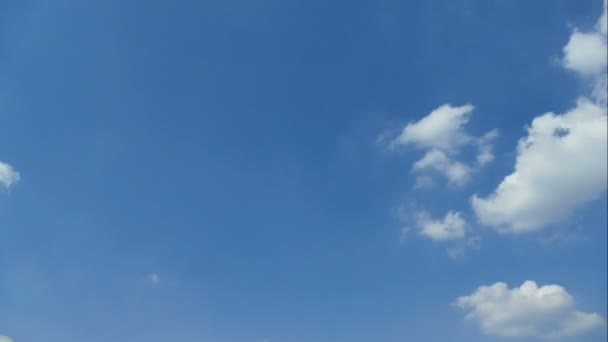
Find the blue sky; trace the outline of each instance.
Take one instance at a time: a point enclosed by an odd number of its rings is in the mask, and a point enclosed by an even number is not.
[[[606,341],[607,294],[606,173],[605,27],[601,0],[506,1],[502,0],[364,1],[219,0],[131,1],[22,0],[0,2],[0,337],[0,342],[178,341],[182,342],[535,341],[549,336],[564,341]],[[484,296],[484,287],[499,283],[496,296]],[[492,156],[486,163],[475,161],[485,147]],[[519,180],[495,192],[506,176]],[[503,320],[489,307],[513,314]],[[546,130],[565,130],[563,141]],[[533,146],[517,150],[519,139]],[[528,280],[537,282],[537,288],[521,285]],[[482,137],[496,128],[497,136]]]

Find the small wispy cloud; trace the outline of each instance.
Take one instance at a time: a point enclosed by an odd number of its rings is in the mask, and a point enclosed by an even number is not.
[[[430,240],[437,244],[445,247],[447,254],[453,259],[458,259],[464,257],[469,250],[479,250],[481,247],[481,237],[473,234],[474,231],[461,212],[455,211],[448,211],[443,217],[435,218],[428,211],[418,208],[414,203],[407,205],[403,205],[393,208],[392,212],[392,216],[400,222],[400,240],[403,242],[407,240],[410,233],[417,233],[417,235]]]
[[[155,285],[159,283],[160,281],[160,276],[156,273],[152,273],[146,276],[146,280],[150,283]],[[1,340],[0,342],[2,342]]]
[[[432,177],[425,175],[421,175],[416,177],[415,183],[414,185],[414,189],[429,189],[434,187],[435,186],[435,182]]]
[[[0,185],[4,186],[5,188],[9,188],[15,184],[20,180],[20,174],[10,165],[4,162],[0,161]]]

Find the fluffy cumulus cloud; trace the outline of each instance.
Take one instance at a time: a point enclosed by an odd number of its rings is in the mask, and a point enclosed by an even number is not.
[[[528,136],[519,141],[514,172],[504,178],[495,191],[487,197],[472,196],[473,209],[482,223],[493,226],[503,231],[520,232],[534,231],[561,220],[580,205],[597,198],[607,189],[607,123],[606,109],[586,99],[581,99],[575,108],[564,114],[558,115],[550,113],[535,118],[528,129]]]
[[[450,105],[443,105],[431,112],[430,114],[416,122],[407,124],[400,135],[395,139],[394,144],[414,144],[424,148],[437,148],[443,150],[453,150],[469,142],[470,138],[464,131],[464,126],[469,120],[470,116],[475,107],[468,104],[460,107],[454,107]]]
[[[426,150],[425,155],[413,165],[413,171],[420,172],[427,170],[432,170],[446,177],[450,185],[457,186],[464,185],[469,179],[473,168],[455,159],[461,148],[467,145],[477,145],[479,152],[477,158],[478,165],[482,166],[490,162],[494,159],[492,152],[491,142],[498,132],[494,131],[481,138],[476,138],[470,135],[464,130],[474,109],[470,104],[457,107],[446,104],[439,107],[423,118],[415,122],[411,122],[405,126],[399,136],[393,140],[391,146],[410,145]],[[424,176],[424,183],[428,184],[428,176]],[[417,181],[416,187],[420,187]]]
[[[564,66],[569,69],[576,71],[584,75],[592,75],[606,68],[606,43],[605,36],[598,31],[589,33],[575,32],[571,35],[569,42],[564,48]]]
[[[13,342],[13,340],[7,336],[1,336],[0,334],[0,342]]]
[[[13,185],[19,181],[20,177],[19,173],[15,171],[15,169],[10,165],[1,161],[0,162],[0,185],[5,186],[3,187],[9,188]]]
[[[451,258],[456,259],[465,256],[468,250],[479,249],[481,245],[481,239],[479,236],[471,235],[472,230],[460,211],[449,211],[443,216],[438,218],[434,217],[427,211],[415,208],[415,206],[403,206],[394,209],[393,213],[398,220],[403,224],[401,240],[405,240],[410,233],[415,233],[424,238],[431,240],[445,248],[447,253]]]
[[[604,2],[603,12],[593,30],[589,32],[581,32],[577,30],[571,35],[570,39],[563,49],[563,64],[565,68],[575,71],[585,78],[588,79],[592,86],[592,97],[598,102],[606,104],[607,100],[607,88],[608,84],[607,80],[606,71],[608,60],[607,29],[607,3],[606,0]]]
[[[483,286],[477,289],[474,293],[459,297],[454,304],[466,313],[466,318],[476,322],[485,334],[504,337],[558,338],[580,335],[596,328],[603,326],[605,320],[599,314],[582,312],[576,309],[574,299],[563,287],[556,285],[547,285],[539,287],[534,281],[526,281],[521,286],[510,289],[507,284],[499,282],[489,286]]]
[[[432,169],[445,175],[451,185],[455,185],[457,186],[464,185],[468,180],[472,169],[466,165],[447,156],[447,154],[437,149],[432,149],[425,154],[421,159],[414,163],[413,168],[414,171],[419,171],[427,169]]]
[[[499,184],[495,191],[486,197],[472,196],[472,206],[480,222],[495,227],[500,231],[515,232],[528,232],[538,230],[556,223],[568,216],[578,207],[601,196],[606,191],[608,166],[607,136],[606,81],[606,4],[604,4],[604,12],[594,31],[588,33],[574,32],[564,50],[564,66],[577,72],[592,84],[593,89],[591,98],[580,98],[574,108],[563,114],[548,113],[534,119],[527,129],[528,135],[519,141],[514,171]]]
[[[466,221],[459,212],[449,211],[444,218],[438,220],[434,219],[426,212],[419,212],[417,219],[417,226],[421,235],[436,241],[443,241],[457,239],[463,239],[466,235]]]

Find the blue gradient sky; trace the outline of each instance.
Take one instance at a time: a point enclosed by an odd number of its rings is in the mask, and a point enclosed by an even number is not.
[[[0,2],[0,159],[14,165],[22,180],[8,191],[0,191],[0,332],[19,342],[181,341],[185,342],[490,341],[503,340],[481,334],[451,302],[482,285],[503,281],[517,286],[526,280],[565,286],[582,310],[607,315],[606,195],[586,206],[555,229],[521,237],[505,236],[476,224],[469,200],[471,193],[489,194],[513,168],[516,142],[525,135],[524,126],[545,111],[565,112],[586,89],[582,81],[556,63],[574,26],[592,28],[601,10],[602,0],[506,1],[502,0],[364,1],[223,0],[127,1],[24,0]],[[444,103],[476,105],[467,130],[477,136],[495,127],[501,131],[494,145],[496,159],[463,188],[415,191],[409,169],[420,153],[389,153],[377,138],[425,115]],[[438,244],[411,234],[402,240],[402,224],[394,215],[395,208],[413,202],[438,216],[449,210],[462,210],[484,241],[480,247],[455,260]],[[541,242],[558,230],[574,231],[572,238],[549,244]],[[605,341],[606,333],[601,329],[585,336],[585,341]]]

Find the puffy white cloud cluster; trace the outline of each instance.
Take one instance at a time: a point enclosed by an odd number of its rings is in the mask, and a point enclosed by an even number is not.
[[[608,166],[607,131],[607,120],[606,109],[586,99],[580,99],[575,108],[564,114],[548,113],[534,119],[528,129],[528,136],[520,140],[517,150],[517,155],[514,172],[504,178],[493,193],[483,198],[476,195],[472,196],[472,206],[480,222],[495,227],[499,230],[513,232],[526,232],[541,229],[550,224],[558,222],[571,213],[575,208],[598,197],[606,190]]]
[[[607,189],[608,155],[607,147],[608,139],[606,97],[607,90],[606,73],[607,54],[606,23],[606,1],[604,11],[593,32],[583,33],[575,30],[564,49],[563,65],[567,68],[575,71],[592,84],[593,89],[591,98],[580,98],[574,108],[563,114],[547,113],[535,118],[527,129],[528,135],[519,141],[514,171],[503,179],[494,192],[485,197],[474,195],[471,202],[474,210],[480,222],[494,227],[500,231],[517,233],[535,231],[557,223],[569,215],[580,206],[601,196]]]
[[[605,321],[598,313],[588,313],[576,310],[574,298],[562,287],[557,285],[547,285],[539,287],[534,281],[526,281],[521,286],[510,289],[506,283],[499,282],[489,286],[482,286],[470,295],[461,296],[455,301],[455,305],[465,311],[467,318],[476,322],[485,334],[506,337],[557,338],[580,335],[603,325]]]
[[[459,212],[449,211],[443,219],[434,219],[426,212],[419,212],[417,219],[417,224],[420,234],[435,241],[443,241],[457,239],[463,239],[466,235],[466,221]]]
[[[13,342],[13,340],[7,336],[0,336],[0,342]]]
[[[413,165],[413,171],[420,172],[427,170],[432,170],[446,177],[450,185],[461,186],[467,183],[474,168],[455,159],[461,148],[467,145],[477,145],[479,152],[477,157],[478,165],[484,165],[493,160],[491,142],[498,132],[494,130],[480,138],[473,137],[464,130],[474,109],[470,104],[457,107],[446,104],[439,107],[423,118],[417,121],[406,125],[399,136],[393,140],[391,146],[410,145],[426,150],[425,155]],[[430,184],[428,176],[419,176],[416,187],[421,187],[425,184]]]

